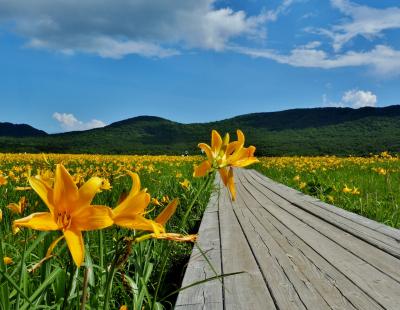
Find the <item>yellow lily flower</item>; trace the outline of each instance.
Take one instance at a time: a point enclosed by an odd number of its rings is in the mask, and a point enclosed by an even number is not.
[[[232,196],[232,200],[235,200],[236,195],[235,190],[233,172],[232,167],[244,167],[259,161],[254,155],[256,149],[253,145],[247,148],[244,147],[245,139],[243,132],[241,130],[237,130],[238,141],[229,142],[230,138],[229,134],[225,135],[224,140],[216,130],[212,130],[211,141],[211,146],[204,143],[197,144],[204,151],[207,156],[207,159],[194,168],[193,176],[197,177],[201,177],[214,170],[218,170],[225,186],[227,186]]]
[[[189,180],[185,179],[183,180],[185,181],[179,182],[180,184],[184,189],[188,189],[190,186],[191,185]]]
[[[150,195],[144,190],[140,190],[141,185],[139,176],[136,173],[128,172],[132,179],[132,187],[128,195],[113,211],[113,219],[115,224],[130,229],[147,231],[152,232],[136,239],[136,242],[140,242],[152,238],[161,239],[165,239],[184,242],[187,241],[194,241],[197,236],[189,235],[184,235],[173,233],[167,233],[165,230],[165,226],[168,221],[175,212],[179,203],[179,199],[175,199],[169,203],[159,215],[153,220],[145,218],[146,210],[150,202]]]
[[[18,203],[10,203],[7,207],[10,211],[16,214],[17,214],[21,215],[23,212],[25,208],[27,203],[26,204],[26,199],[23,195],[23,197],[21,197]]]
[[[351,193],[352,191],[352,189],[350,188],[345,184],[344,188],[342,190],[343,193]]]
[[[139,176],[135,173],[128,171],[128,173],[132,180],[132,187],[127,197],[118,204],[112,211],[113,220],[116,225],[130,229],[138,230],[151,231],[156,233],[164,232],[163,226],[152,220],[144,217],[147,208],[150,202],[150,195],[144,190],[140,190],[141,185]]]
[[[0,176],[0,187],[2,185],[6,185],[7,183],[7,178],[1,175]]]
[[[13,263],[13,262],[12,258],[5,256],[3,259],[3,261],[5,265],[9,265]]]
[[[71,176],[62,164],[58,164],[56,168],[54,188],[50,188],[47,183],[34,177],[29,177],[29,182],[31,186],[46,204],[50,212],[38,212],[15,221],[13,225],[15,229],[23,227],[44,231],[60,230],[62,231],[74,261],[77,266],[81,265],[84,259],[84,244],[82,235],[82,231],[97,230],[113,225],[111,209],[105,206],[95,206],[90,204],[95,195],[101,187],[102,179],[97,177],[93,177],[86,182],[83,186],[78,189]]]

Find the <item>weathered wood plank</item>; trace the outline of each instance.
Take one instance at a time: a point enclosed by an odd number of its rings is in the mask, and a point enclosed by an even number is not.
[[[253,181],[246,173],[246,178],[254,188],[265,195],[265,197],[269,199],[278,205],[283,209],[300,219],[305,223],[317,230],[326,237],[373,266],[390,277],[393,277],[396,281],[400,282],[400,261],[396,258],[379,249],[374,247],[353,235],[347,233],[330,223],[336,219],[331,217],[329,222],[325,222],[319,217],[315,217],[313,212],[306,212],[300,208],[297,208],[280,196],[276,195],[268,188],[263,187],[260,183]]]
[[[239,224],[233,212],[231,203],[228,192],[225,188],[221,188],[220,193],[221,191],[219,210],[221,234],[222,258],[223,273],[244,272],[244,273],[229,277],[224,278],[224,299],[225,309],[255,309],[253,310],[275,309],[275,305],[264,279],[246,239],[242,232]]]
[[[328,211],[336,214],[351,221],[356,224],[364,226],[369,229],[377,232],[397,241],[398,242],[388,241],[391,243],[397,248],[400,248],[400,232],[399,230],[369,219],[359,215],[326,203],[314,197],[306,195],[296,189],[290,188],[282,184],[276,182],[266,177],[259,172],[254,170],[249,170],[251,175],[257,176],[260,182],[266,182],[270,184],[274,187],[281,190],[288,199],[291,195],[296,200],[300,200],[308,201]]]
[[[362,290],[372,297],[377,303],[388,309],[397,309],[400,299],[396,296],[400,289],[400,284],[362,259],[362,258],[353,254],[339,244],[328,238],[321,232],[325,232],[326,228],[320,226],[317,220],[311,218],[309,214],[303,211],[300,215],[302,210],[293,206],[287,206],[275,204],[266,205],[262,203],[269,198],[262,192],[258,190],[251,192],[252,196],[263,205],[264,208],[286,226],[291,228],[291,230],[333,265],[349,278]],[[320,229],[316,229],[311,225],[318,225]],[[353,247],[358,247],[360,243],[355,243]],[[245,188],[247,184],[243,184]],[[327,228],[329,223],[326,223]],[[258,186],[254,183],[253,185]]]
[[[240,190],[240,195],[243,195],[248,206],[255,218],[265,230],[265,235],[270,235],[281,247],[293,264],[296,269],[304,275],[318,291],[332,309],[352,309],[353,306],[357,309],[383,309],[379,305],[363,292],[359,288],[318,253],[278,220],[272,215],[257,201],[245,190]],[[264,202],[268,204],[273,202]]]
[[[218,206],[218,193],[214,193],[211,198],[203,217],[199,230],[199,237],[197,242],[193,249],[187,269],[183,280],[182,287],[184,287],[192,284],[221,274],[221,262],[220,239],[219,229]],[[222,281],[218,280],[212,280],[199,285],[194,286],[180,292],[175,307],[177,309],[211,309],[219,310],[223,309],[222,286]],[[203,251],[212,265],[211,267],[200,251],[199,248]]]
[[[238,186],[237,204],[235,202],[233,210],[240,223],[244,233],[266,280],[269,284],[270,290],[279,309],[328,309],[330,308],[322,297],[302,274],[298,273],[291,262],[282,249],[271,236],[266,231],[255,218],[253,213],[249,209],[248,205],[249,201],[242,192],[242,188]]]
[[[397,240],[368,227],[350,220],[325,208],[312,204],[304,198],[307,195],[296,193],[295,194],[287,187],[277,186],[264,177],[263,179],[252,172],[246,174],[246,178],[251,178],[259,184],[277,196],[298,207],[318,217],[325,222],[338,227],[339,229],[367,242],[384,251],[400,259],[400,246]]]

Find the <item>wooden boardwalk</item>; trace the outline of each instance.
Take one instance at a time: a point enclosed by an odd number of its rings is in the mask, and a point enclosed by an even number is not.
[[[235,169],[235,179],[238,199],[232,204],[225,187],[213,194],[203,218],[199,232],[198,247],[195,246],[183,281],[182,287],[217,275],[243,271],[243,273],[208,282],[186,289],[179,294],[175,308],[180,310],[187,309],[351,309],[400,309],[400,231],[332,206],[273,181],[252,170]],[[201,255],[199,248],[203,251],[208,259]],[[207,260],[213,265],[212,269]]]

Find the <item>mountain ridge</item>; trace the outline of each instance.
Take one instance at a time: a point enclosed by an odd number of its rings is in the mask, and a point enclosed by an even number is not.
[[[198,154],[197,143],[209,141],[211,129],[216,129],[222,133],[227,132],[233,133],[237,129],[241,129],[246,133],[247,143],[257,145],[258,155],[320,155],[327,154],[346,155],[350,154],[359,155],[379,152],[385,150],[398,152],[400,148],[400,105],[379,108],[366,107],[358,109],[329,107],[323,108],[293,109],[284,111],[251,113],[213,122],[185,124],[154,116],[138,116],[115,122],[102,128],[29,137],[0,137],[0,152],[54,152],[77,153],[136,154],[181,154],[186,151]]]

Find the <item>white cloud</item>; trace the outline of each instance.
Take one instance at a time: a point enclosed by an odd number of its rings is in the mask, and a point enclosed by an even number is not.
[[[285,14],[289,8],[294,2],[298,2],[300,0],[283,0],[281,4],[274,10],[270,10],[266,12],[265,17],[266,15],[266,20],[271,21],[276,21],[280,15]]]
[[[329,100],[327,95],[323,93],[322,98],[323,106],[332,107],[351,107],[355,109],[365,107],[375,107],[377,103],[377,96],[370,91],[359,90],[357,89],[353,89],[345,92],[339,102],[336,102]]]
[[[275,11],[262,12],[258,15],[249,16],[244,11],[228,8],[216,8],[214,4],[217,0],[152,0],[120,0],[117,5],[114,0],[84,0],[57,1],[51,0],[22,0],[18,1],[0,0],[0,24],[5,24],[18,34],[26,38],[28,47],[53,50],[68,54],[73,54],[77,52],[93,53],[103,57],[120,58],[130,54],[137,54],[148,57],[165,57],[178,54],[185,49],[196,48],[222,51],[228,43],[237,38],[257,39],[262,40],[266,37],[265,22],[276,19],[278,15],[284,13],[294,0],[284,0],[281,6]]]
[[[86,123],[79,120],[72,114],[55,112],[52,117],[59,122],[59,123],[64,130],[68,131],[85,130],[102,127],[106,126],[107,125],[103,122],[99,120],[94,119]]]
[[[358,90],[353,89],[353,90],[346,91],[342,98],[342,102],[346,104],[350,105],[354,108],[369,107],[375,107],[377,102],[377,96],[370,91],[366,91]]]
[[[373,69],[374,73],[384,77],[393,76],[400,74],[400,50],[396,50],[384,45],[378,45],[370,51],[361,52],[351,51],[341,54],[331,55],[320,49],[311,49],[302,47],[293,49],[289,54],[281,54],[273,50],[267,49],[254,49],[243,47],[231,47],[235,51],[255,57],[259,57],[271,59],[275,61],[297,67],[303,67],[329,69],[344,67],[369,66]]]
[[[363,5],[356,4],[347,0],[331,0],[331,5],[339,10],[349,18],[341,23],[333,26],[329,29],[316,29],[314,32],[330,37],[333,42],[333,46],[336,51],[340,50],[343,46],[345,44],[357,36],[361,36],[367,39],[375,38],[381,36],[384,30],[400,28],[400,7],[393,7],[378,9]]]

